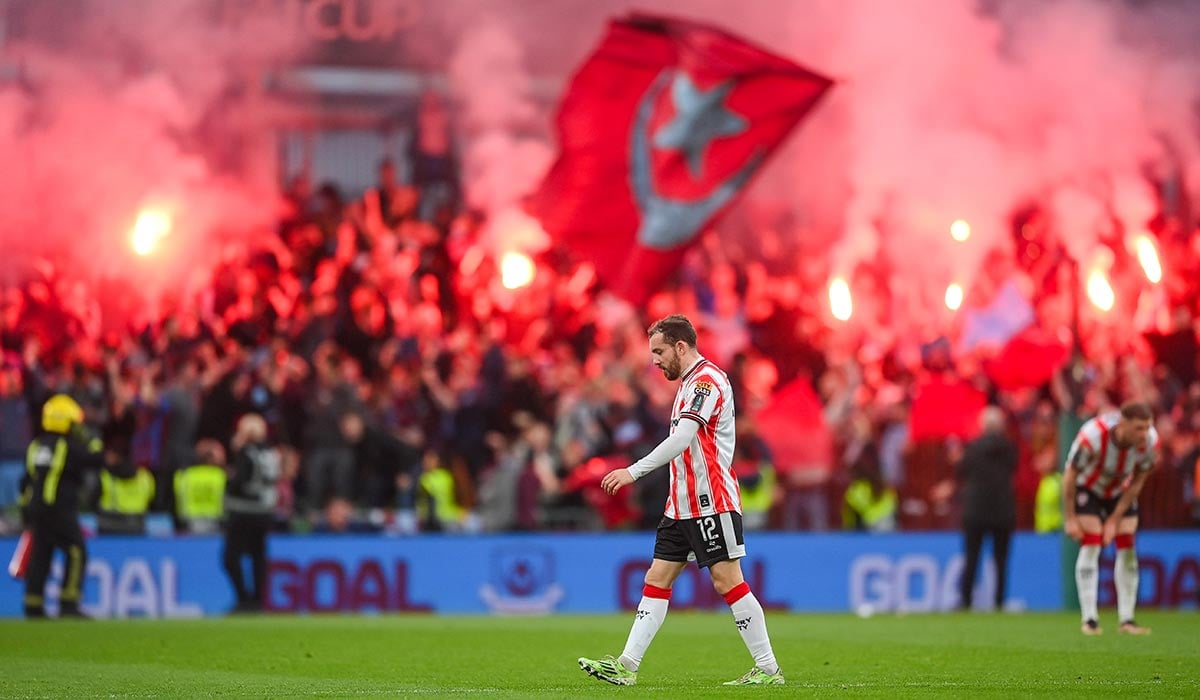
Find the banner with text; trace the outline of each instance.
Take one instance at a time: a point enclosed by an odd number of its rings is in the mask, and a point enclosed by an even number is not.
[[[653,545],[653,534],[620,534],[384,537],[348,536],[274,537],[270,543],[267,607],[280,612],[384,612],[493,613],[610,612],[636,607]],[[797,611],[928,612],[956,607],[962,563],[960,536],[952,533],[875,535],[751,533],[743,571],[764,607]],[[191,617],[223,614],[233,606],[233,595],[221,563],[222,541],[214,537],[148,538],[101,537],[90,540],[83,608],[96,617]],[[1200,576],[1199,540],[1194,534],[1157,532],[1138,535],[1141,570],[1140,605],[1155,607],[1195,607]],[[1051,610],[1061,607],[1061,538],[1022,533],[1014,539],[1009,570],[1009,606],[1016,609]],[[690,565],[676,585],[671,609],[724,609],[706,574]],[[0,616],[20,616],[23,584],[6,577],[0,585]],[[976,586],[976,603],[991,601],[996,576],[986,551]],[[1114,604],[1111,558],[1101,565],[1101,604]],[[62,563],[56,562],[47,594],[49,608],[54,609]],[[11,554],[17,538],[2,538],[0,547]]]

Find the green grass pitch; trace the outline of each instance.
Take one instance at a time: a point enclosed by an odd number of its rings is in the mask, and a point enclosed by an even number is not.
[[[599,697],[698,698],[754,695],[824,697],[1096,697],[1113,694],[1162,697],[1200,697],[1200,617],[1194,611],[1139,614],[1139,621],[1155,629],[1150,637],[1117,636],[1113,612],[1105,611],[1106,634],[1092,639],[1079,635],[1077,617],[1069,614],[876,616],[772,614],[767,621],[789,685],[766,688],[723,688],[720,683],[740,676],[752,662],[726,613],[671,613],[642,666],[637,687],[623,688],[601,683],[577,669],[576,657],[620,652],[632,616],[468,617],[407,616],[230,618],[184,621],[0,622],[0,697],[117,697],[462,697]]]

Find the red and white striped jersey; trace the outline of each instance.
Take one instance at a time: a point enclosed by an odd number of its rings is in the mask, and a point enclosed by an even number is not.
[[[724,512],[741,512],[740,489],[732,467],[735,439],[734,407],[732,390],[726,374],[710,361],[702,358],[682,376],[673,406],[670,431],[673,435],[681,420],[694,420],[700,423],[700,429],[688,448],[671,462],[670,490],[665,509],[665,516],[678,520],[692,519]]]
[[[1156,462],[1159,438],[1156,430],[1151,427],[1144,447],[1121,449],[1114,443],[1113,430],[1121,419],[1120,412],[1111,412],[1096,417],[1088,421],[1082,426],[1071,447],[1066,464],[1077,469],[1076,487],[1089,490],[1105,499],[1120,496],[1131,477],[1137,473],[1151,470]]]

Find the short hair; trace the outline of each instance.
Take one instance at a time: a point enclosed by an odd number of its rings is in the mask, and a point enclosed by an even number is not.
[[[209,465],[224,466],[225,462],[225,451],[222,443],[214,439],[206,438],[198,441],[195,448],[197,458],[201,464]]]
[[[268,435],[268,426],[265,420],[261,415],[254,413],[248,413],[241,416],[236,425],[235,431],[235,435],[252,442],[259,442],[267,439]]]
[[[1120,411],[1122,418],[1129,420],[1153,420],[1153,415],[1152,410],[1147,403],[1139,401],[1128,401],[1121,406]]]
[[[985,433],[1004,433],[1006,430],[1006,418],[1002,409],[994,405],[989,405],[980,413],[980,422],[981,430]]]
[[[672,345],[681,340],[694,348],[697,343],[697,334],[695,328],[687,317],[681,314],[671,314],[657,321],[649,327],[647,333],[651,337],[657,333],[661,333],[665,341]]]

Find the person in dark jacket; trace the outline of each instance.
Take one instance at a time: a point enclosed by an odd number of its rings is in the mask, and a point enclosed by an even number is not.
[[[982,543],[985,535],[991,535],[996,578],[994,605],[997,610],[1001,609],[1005,598],[1007,566],[1011,536],[1015,525],[1015,504],[1014,479],[1018,463],[1018,448],[1006,433],[1005,415],[999,407],[989,406],[981,414],[982,435],[966,446],[957,471],[962,507],[962,524],[965,546],[965,559],[961,582],[960,609],[970,609]]]
[[[357,471],[355,479],[360,491],[358,495],[363,503],[372,508],[385,508],[391,506],[397,498],[395,485],[402,475],[412,478],[418,477],[421,467],[421,453],[376,424],[367,421],[362,414],[356,411],[351,411],[342,417],[340,423],[343,437],[353,450]]]
[[[55,549],[65,554],[65,568],[60,596],[59,617],[86,618],[79,608],[87,561],[87,549],[78,520],[80,494],[86,471],[99,469],[103,460],[103,443],[84,426],[84,411],[69,395],[57,394],[48,399],[42,409],[42,431],[32,442],[27,450],[26,471],[21,490],[24,519],[33,539],[25,583],[24,611],[27,618],[45,618],[44,592]]]
[[[267,423],[258,414],[247,414],[239,420],[231,445],[235,454],[230,477],[227,481],[224,509],[227,516],[227,522],[223,564],[237,595],[236,612],[257,612],[264,607],[266,588],[266,545],[267,535],[274,521],[278,497],[277,484],[281,475],[280,455],[267,441]],[[247,586],[242,567],[245,556],[251,557],[253,586]]]

